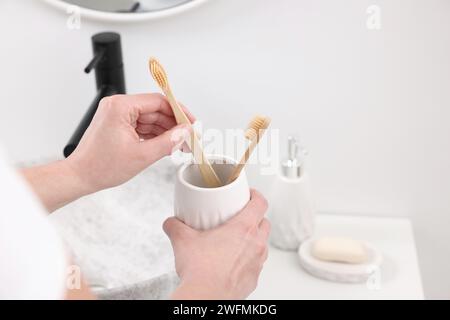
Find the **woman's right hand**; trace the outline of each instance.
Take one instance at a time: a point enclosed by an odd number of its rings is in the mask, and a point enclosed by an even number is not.
[[[179,220],[173,217],[166,220],[163,227],[170,239],[173,247],[177,272],[181,279],[181,284],[172,295],[172,299],[244,299],[256,288],[257,282],[264,263],[268,255],[268,238],[270,230],[270,224],[264,217],[267,207],[267,202],[261,194],[256,191],[252,190],[250,200],[246,207],[234,217],[222,225],[214,229],[206,231],[198,231],[191,228]]]

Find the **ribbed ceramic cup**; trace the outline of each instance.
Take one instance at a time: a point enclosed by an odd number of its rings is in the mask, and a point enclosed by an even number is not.
[[[205,230],[213,228],[221,224],[229,219],[242,209],[243,209],[250,199],[250,192],[246,176],[244,170],[236,180],[229,184],[218,188],[209,188],[204,185],[200,172],[197,166],[191,162],[183,165],[178,169],[175,186],[175,197],[174,204],[176,217],[188,225],[198,230]],[[228,157],[222,156],[213,156],[208,158],[222,182],[227,180],[236,164],[236,161]]]

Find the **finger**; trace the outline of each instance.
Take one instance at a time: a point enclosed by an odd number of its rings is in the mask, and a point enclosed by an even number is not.
[[[140,152],[142,152],[147,160],[149,165],[157,161],[163,157],[171,154],[175,151],[181,148],[182,144],[188,139],[190,138],[190,127],[186,125],[180,125],[166,131],[160,135],[152,139],[143,141],[144,142],[139,143]]]
[[[171,107],[167,99],[164,95],[157,93],[150,94],[142,94],[130,95],[124,96],[133,104],[138,106],[141,115],[159,111],[163,113],[168,116],[173,116],[173,112]],[[192,114],[185,106],[179,103],[181,107],[191,122],[195,122],[196,118]]]
[[[138,120],[138,125],[141,124],[156,124],[163,127],[167,129],[171,129],[173,127],[177,125],[175,118],[173,116],[169,116],[161,112],[153,112],[155,113],[141,114]]]
[[[174,116],[170,105],[164,95],[157,93],[152,93],[150,94],[123,95],[123,99],[126,99],[127,104],[133,106],[137,107],[140,115],[157,112],[160,112],[168,116]]]
[[[262,235],[267,239],[270,233],[271,228],[270,221],[269,223],[268,219],[264,218],[260,223],[259,225],[259,229]]]
[[[146,123],[149,122],[154,122],[155,115],[151,113],[145,113],[140,115],[140,119],[138,121]],[[195,117],[183,104],[179,103],[180,106],[192,124],[193,123],[197,120],[196,119]],[[159,113],[165,116],[170,118],[168,119],[173,119],[172,121],[176,123],[172,109],[170,109],[170,113],[168,115],[167,112],[161,112]]]
[[[262,194],[252,188],[250,200],[244,208],[240,211],[236,217],[237,219],[241,219],[253,225],[253,224],[258,225],[263,219],[268,206],[266,199],[262,195]]]
[[[184,238],[190,235],[195,231],[191,228],[178,219],[174,217],[169,217],[171,218],[166,219],[164,223],[163,224],[163,229],[164,231],[170,239],[172,241],[176,241],[175,240]]]
[[[138,125],[136,128],[136,132],[139,134],[152,134],[156,136],[160,135],[167,131],[167,129],[158,125],[154,124],[138,124]]]

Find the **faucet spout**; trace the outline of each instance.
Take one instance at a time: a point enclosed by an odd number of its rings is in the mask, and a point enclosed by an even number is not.
[[[92,70],[93,68],[94,70],[103,58],[105,54],[105,50],[102,50],[98,52],[89,63],[85,69],[84,70],[86,74],[89,74]]]

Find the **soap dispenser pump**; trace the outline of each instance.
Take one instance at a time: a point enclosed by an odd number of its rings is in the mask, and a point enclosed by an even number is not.
[[[315,211],[310,186],[309,177],[305,169],[304,163],[305,153],[300,146],[296,138],[288,136],[288,158],[281,163],[281,169],[276,178],[272,186],[272,190],[269,203],[270,203],[268,216],[272,226],[272,230],[270,240],[273,245],[284,250],[297,250],[300,244],[312,235],[314,226],[314,217]]]
[[[299,156],[300,147],[297,141],[293,136],[288,136],[288,159],[282,162],[282,175],[289,179],[295,179],[300,178],[301,174],[301,165],[302,161]]]

